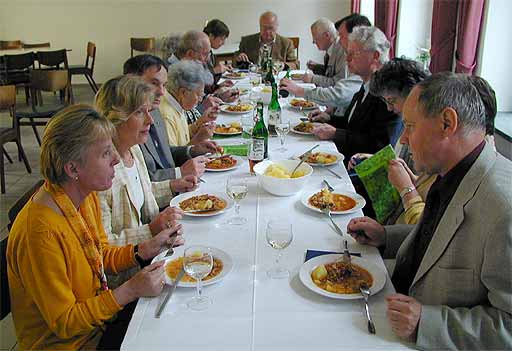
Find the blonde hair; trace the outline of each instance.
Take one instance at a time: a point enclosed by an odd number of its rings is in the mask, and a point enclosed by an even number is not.
[[[133,75],[126,75],[113,78],[104,83],[96,95],[94,103],[96,109],[116,126],[127,121],[130,115],[142,105],[148,103],[152,103],[154,96],[152,87],[144,81],[141,77]]]
[[[88,148],[99,140],[108,138],[112,138],[115,134],[115,128],[111,122],[100,114],[91,106],[83,104],[79,104],[65,108],[53,117],[46,126],[41,145],[40,165],[41,173],[45,179],[51,183],[61,185],[66,182],[69,178],[64,169],[65,165],[71,161],[82,163],[84,154]]]

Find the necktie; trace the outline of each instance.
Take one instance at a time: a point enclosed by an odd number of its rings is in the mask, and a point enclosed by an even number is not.
[[[158,136],[155,125],[153,123],[150,127],[149,133],[151,137],[152,141],[147,141],[149,142],[153,142],[159,156],[160,160],[161,163],[164,169],[171,168],[170,164],[166,158],[162,148],[163,146]]]
[[[328,68],[329,58],[329,54],[326,53],[324,57],[324,75],[327,75],[328,71],[327,73]]]

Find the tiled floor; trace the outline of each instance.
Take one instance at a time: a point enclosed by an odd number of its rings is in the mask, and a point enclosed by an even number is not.
[[[39,167],[39,155],[40,149],[31,127],[22,127],[21,132],[22,144],[32,169],[32,174],[27,173],[23,162],[17,161],[17,149],[15,143],[9,143],[5,145],[5,149],[13,160],[12,165],[5,159],[6,194],[0,194],[0,235],[2,240],[7,235],[8,211],[11,206],[35,183],[41,178]],[[16,349],[16,339],[11,317],[10,315],[0,322],[0,350],[9,350]],[[76,103],[92,103],[94,95],[92,91],[88,85],[78,85],[73,87],[75,100]],[[17,96],[17,110],[23,110],[27,109],[25,102],[24,91],[20,91]],[[11,120],[6,111],[0,111],[0,126],[10,126]],[[58,98],[52,95],[45,95],[44,100],[45,104]],[[44,128],[39,126],[39,132],[42,137]]]

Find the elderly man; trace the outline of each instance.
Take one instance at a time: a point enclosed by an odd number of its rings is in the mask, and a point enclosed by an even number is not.
[[[339,80],[347,77],[347,73],[345,57],[345,51],[339,39],[338,34],[333,22],[326,18],[321,18],[312,24],[310,28],[313,42],[320,51],[325,51],[324,60],[324,64],[318,64],[308,60],[307,66],[313,71],[314,75],[308,74],[303,75],[302,80],[308,83],[313,83],[317,86],[322,87],[327,87],[332,86]]]
[[[349,70],[360,76],[364,83],[360,86],[360,90],[354,95],[350,104],[346,110],[344,116],[331,118],[327,113],[320,113],[315,117],[330,120],[331,125],[326,123],[314,128],[313,133],[321,139],[334,141],[339,151],[344,154],[347,162],[353,154],[361,152],[374,153],[390,143],[394,145],[402,128],[401,118],[395,113],[388,110],[385,102],[379,97],[373,96],[369,91],[369,85],[372,74],[388,61],[388,56],[390,45],[384,34],[378,28],[360,26],[355,28],[349,37],[349,42],[347,54],[347,59]]]
[[[397,257],[392,279],[398,293],[387,297],[387,315],[393,331],[400,337],[413,341],[422,349],[506,350],[512,348],[512,206],[512,163],[497,153],[484,141],[486,121],[483,103],[478,92],[467,76],[445,72],[426,79],[415,87],[405,102],[403,113],[406,128],[400,140],[410,146],[416,170],[438,175],[427,196],[423,217],[416,226],[383,226],[368,218],[353,219],[348,226],[349,232],[363,231],[353,235],[358,242],[384,248],[384,257]]]
[[[362,82],[360,77],[344,68],[344,71],[348,77],[343,77],[334,82],[332,86],[319,86],[315,88],[305,88],[290,80],[282,80],[281,83],[282,88],[300,97],[304,96],[306,99],[314,101],[320,104],[324,104],[333,107],[328,110],[329,113],[333,111],[335,115],[343,115],[353,96],[359,89]],[[346,55],[345,53],[348,48],[348,36],[356,26],[371,26],[369,20],[364,16],[357,14],[353,14],[340,19],[341,23],[338,30],[339,36],[338,43],[343,50],[343,65],[346,65]],[[313,78],[311,74],[307,74],[302,77],[305,82],[310,82]],[[316,116],[315,112],[312,116]],[[329,59],[332,60],[331,56]]]
[[[260,32],[248,36],[242,37],[239,47],[239,54],[237,60],[240,62],[248,62],[259,63],[260,48],[264,45],[270,46],[272,58],[275,61],[280,61],[285,63],[289,68],[293,69],[298,68],[297,62],[297,58],[295,54],[295,47],[290,39],[280,36],[277,32],[279,25],[277,14],[267,11],[262,14],[259,20]]]
[[[162,181],[170,178],[172,191],[179,192],[185,191],[190,185],[188,181],[183,181],[182,177],[186,179],[189,174],[198,177],[204,174],[206,158],[200,155],[216,148],[211,142],[206,142],[202,144],[190,146],[182,146],[170,145],[160,111],[159,106],[165,91],[165,86],[167,83],[167,65],[158,57],[151,55],[138,55],[127,60],[123,68],[124,74],[134,74],[142,77],[142,79],[152,86],[155,97],[151,114],[154,121],[150,128],[148,141],[141,148],[149,174],[152,181]]]

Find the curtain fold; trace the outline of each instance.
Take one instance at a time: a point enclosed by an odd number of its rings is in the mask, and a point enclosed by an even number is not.
[[[434,0],[433,7],[431,37],[431,47],[430,52],[431,56],[430,71],[433,73],[444,71],[451,71],[453,66],[453,59],[456,36],[457,22],[456,23],[457,14],[458,0]]]
[[[360,13],[361,1],[362,0],[351,0],[351,13]]]
[[[390,59],[395,57],[395,52],[397,32],[399,0],[375,0],[375,26],[382,30],[390,42],[391,46],[389,56],[390,54]]]
[[[457,37],[455,72],[460,73],[473,74],[477,65],[477,56],[480,39],[481,28],[484,16],[485,0],[463,0],[459,2],[458,30]]]

